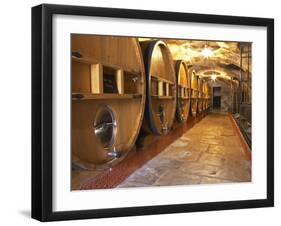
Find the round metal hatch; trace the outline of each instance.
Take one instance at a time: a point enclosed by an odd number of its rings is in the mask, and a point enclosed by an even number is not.
[[[116,136],[117,126],[116,119],[113,111],[107,106],[103,106],[98,109],[98,110],[95,117],[94,124],[94,132],[96,136],[100,141],[102,145],[104,148],[108,148],[112,146],[114,144]]]

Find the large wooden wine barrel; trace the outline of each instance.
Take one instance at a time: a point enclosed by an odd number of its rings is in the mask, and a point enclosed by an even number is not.
[[[203,79],[198,76],[198,112],[200,113],[204,110],[203,107],[203,98],[204,100],[203,93]]]
[[[191,90],[190,83],[191,83],[186,63],[181,60],[177,60],[179,61],[175,61],[175,70],[177,81],[177,105],[176,112],[177,120],[180,122],[185,122],[187,119],[189,115],[191,94]]]
[[[203,105],[204,110],[207,110],[209,107],[210,94],[209,87],[206,81],[203,81],[203,94],[204,98]]]
[[[160,135],[165,134],[169,131],[173,123],[176,109],[176,78],[174,69],[174,65],[171,54],[167,46],[163,41],[159,40],[152,40],[150,41],[146,41],[140,42],[143,54],[145,67],[147,86],[147,97],[146,102],[145,117],[144,128],[149,128],[150,132],[156,135]]]
[[[197,113],[198,103],[198,97],[199,93],[198,88],[198,81],[197,77],[196,72],[193,68],[189,69],[189,72],[191,80],[191,113],[193,117],[195,117]]]
[[[201,94],[202,98],[202,111],[205,111],[206,109],[206,101],[205,98],[206,100],[205,95],[206,97],[205,88],[205,84],[206,82],[203,78],[202,80],[202,96]]]
[[[144,66],[140,46],[135,38],[88,35],[71,35],[72,65],[72,161],[80,167],[92,169],[107,168],[120,161],[133,147],[142,124],[144,112],[146,91]]]

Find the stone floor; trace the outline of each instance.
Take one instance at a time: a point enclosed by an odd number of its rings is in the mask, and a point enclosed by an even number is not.
[[[251,181],[251,162],[247,160],[242,148],[239,138],[232,126],[229,116],[221,114],[210,114],[203,119],[163,151],[132,174],[127,179],[121,183],[118,187],[134,187],[153,186],[176,185],[199,184],[225,183],[234,182],[247,182]]]

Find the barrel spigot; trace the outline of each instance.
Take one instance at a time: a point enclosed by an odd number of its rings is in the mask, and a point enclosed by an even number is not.
[[[114,147],[112,151],[108,151],[107,154],[108,157],[116,158],[120,158],[122,155],[123,154],[119,151],[116,151],[118,150]]]
[[[163,123],[162,126],[162,130],[163,134],[167,134],[169,130],[167,123]]]

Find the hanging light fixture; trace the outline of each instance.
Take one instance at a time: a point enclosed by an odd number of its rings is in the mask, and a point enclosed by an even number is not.
[[[209,48],[207,47],[203,47],[205,48],[201,51],[201,55],[202,54],[204,58],[208,58],[213,55],[213,51]]]
[[[208,47],[207,42],[206,40],[206,43],[202,51],[201,52],[201,53],[204,58],[208,58],[212,56],[213,54],[213,53],[212,49]]]
[[[212,74],[211,77],[212,80],[215,81],[217,77],[217,75],[216,74]]]

